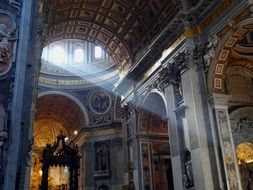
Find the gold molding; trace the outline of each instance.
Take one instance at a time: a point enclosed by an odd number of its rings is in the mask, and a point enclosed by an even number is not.
[[[192,28],[186,28],[184,33],[186,37],[194,37],[198,35],[207,29],[210,25],[218,20],[218,18],[219,18],[237,1],[235,0],[225,0],[219,4],[209,15],[207,18],[203,20],[197,25]]]

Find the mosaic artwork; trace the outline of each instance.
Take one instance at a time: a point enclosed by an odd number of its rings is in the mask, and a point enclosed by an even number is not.
[[[101,114],[107,112],[110,107],[111,103],[111,100],[109,96],[106,92],[100,91],[102,92],[96,92],[92,94],[91,99],[91,109],[96,113]]]

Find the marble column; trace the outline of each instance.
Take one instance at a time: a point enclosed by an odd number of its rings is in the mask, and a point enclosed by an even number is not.
[[[214,111],[216,120],[216,124],[218,129],[218,135],[220,143],[225,173],[227,189],[234,190],[242,190],[242,188],[238,166],[236,156],[231,127],[228,111],[228,105],[230,96],[229,95],[213,93],[212,98],[211,98]]]
[[[169,138],[171,157],[172,167],[173,173],[173,177],[174,189],[181,190],[183,190],[183,184],[181,163],[180,146],[180,139],[182,139],[182,137],[179,132],[176,115],[175,113],[176,105],[174,94],[174,89],[173,84],[170,84],[164,89],[166,100],[168,122],[169,134]]]
[[[132,108],[132,109],[129,121],[129,128],[131,128],[131,139],[129,143],[129,150],[130,162],[133,163],[133,176],[134,184],[136,189],[143,189],[142,186],[142,181],[141,174],[142,168],[140,160],[140,147],[139,142],[137,136],[137,117],[138,119],[137,110],[134,108]]]
[[[191,60],[187,59],[186,62],[186,68],[181,71],[181,78],[183,95],[185,110],[185,119],[184,124],[185,132],[189,140],[187,148],[190,150],[191,154],[192,168],[192,172],[194,180],[194,185],[195,189],[200,190],[214,190],[214,184],[212,174],[211,161],[210,159],[207,135],[206,126],[203,107],[202,96],[201,90],[202,90],[199,79],[199,71],[196,64]]]
[[[137,131],[138,111],[136,105],[135,105],[131,102],[127,102],[127,104],[123,107],[123,111],[124,119],[125,119],[124,126],[128,128],[125,131],[125,136],[123,137],[127,138],[127,140],[126,144],[128,145],[128,164],[132,166],[131,173],[131,177],[134,179],[128,179],[128,185],[133,182],[134,184],[135,189],[143,189],[142,186],[141,174],[142,168],[140,160],[140,147],[139,142],[137,136]]]
[[[29,67],[35,60],[33,55],[34,51],[30,49],[35,42],[31,37],[34,33],[35,26],[34,22],[36,17],[35,13],[37,9],[37,0],[25,0],[22,4],[19,33],[19,38],[17,54],[15,76],[13,94],[12,100],[10,130],[9,142],[10,142],[8,153],[8,159],[6,169],[4,185],[4,190],[22,189],[16,186],[17,182],[22,183],[26,183],[22,181],[17,181],[21,179],[21,166],[24,162],[24,159],[20,157],[28,152],[26,146],[21,146],[21,142],[23,130],[28,128],[23,128],[29,126],[28,122],[24,122],[28,117],[26,112],[23,112],[25,109],[30,107],[29,102],[31,100],[27,100],[25,94],[31,94],[31,91],[25,91],[25,84],[27,87],[27,75],[31,74]],[[22,176],[24,172],[22,169]],[[24,127],[24,123],[27,125]]]

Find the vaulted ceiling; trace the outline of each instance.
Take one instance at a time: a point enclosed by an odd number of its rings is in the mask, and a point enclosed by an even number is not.
[[[35,122],[38,123],[38,122],[47,120],[54,121],[59,124],[66,128],[66,129],[69,133],[73,133],[74,130],[77,130],[84,125],[85,121],[85,119],[82,111],[79,105],[71,99],[65,96],[61,95],[53,94],[55,95],[50,95],[42,96],[42,97],[38,99],[37,106],[37,110],[35,118]]]
[[[89,41],[99,45],[107,51],[112,56],[120,71],[128,64],[133,64],[139,51],[148,47],[159,34],[177,14],[181,8],[180,0],[96,0],[53,0],[51,6],[49,18],[49,33],[46,42],[48,43],[66,38],[75,38]]]

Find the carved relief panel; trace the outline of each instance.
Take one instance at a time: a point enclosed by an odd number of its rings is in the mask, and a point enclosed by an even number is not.
[[[12,20],[7,14],[3,13],[0,12],[0,76],[4,75],[10,71],[10,69],[14,60],[15,60],[15,50],[17,35],[17,33],[14,22]]]

